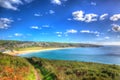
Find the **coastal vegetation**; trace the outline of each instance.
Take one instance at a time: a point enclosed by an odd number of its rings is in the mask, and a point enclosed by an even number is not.
[[[12,56],[7,55],[3,54],[0,54],[0,80],[35,80],[34,67],[24,58]]]
[[[13,56],[8,55],[4,54],[0,54],[0,80],[38,80],[35,78],[39,77],[42,80],[119,80],[120,78],[120,66],[118,65],[98,64],[100,63],[83,62],[69,61],[55,60],[51,60],[39,58],[34,58],[36,57],[30,58],[25,58]],[[35,72],[36,70],[37,74],[36,76]]]

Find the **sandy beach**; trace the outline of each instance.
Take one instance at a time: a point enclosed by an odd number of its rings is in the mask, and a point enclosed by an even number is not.
[[[44,48],[33,50],[27,50],[15,51],[15,50],[12,52],[11,52],[7,54],[12,55],[14,56],[20,54],[27,54],[35,52],[39,52],[46,51],[54,50],[67,49],[76,48],[74,47],[67,47],[63,48]]]

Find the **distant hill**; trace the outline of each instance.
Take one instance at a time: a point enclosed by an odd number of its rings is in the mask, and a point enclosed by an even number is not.
[[[26,41],[22,41],[8,40],[0,40],[0,52],[2,52],[6,50],[11,51],[15,50],[19,50],[20,48],[24,48],[37,47],[52,48],[57,48],[72,47],[100,47],[100,45],[91,44],[77,43],[65,43],[51,42],[40,42]]]

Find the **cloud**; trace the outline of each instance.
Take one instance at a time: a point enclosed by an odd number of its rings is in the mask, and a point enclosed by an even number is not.
[[[24,35],[20,33],[16,33],[15,32],[14,36],[20,37]]]
[[[51,14],[54,14],[56,12],[52,10],[49,10],[50,15]]]
[[[20,5],[23,5],[25,3],[29,3],[33,1],[34,0],[0,0],[0,7],[2,7],[8,9],[14,10],[18,10],[18,8],[16,8]]]
[[[66,33],[77,33],[78,31],[74,29],[69,29],[71,30],[67,30]]]
[[[120,18],[120,14],[115,14],[109,18],[111,19],[109,20],[114,21],[118,21]]]
[[[61,0],[51,0],[51,3],[58,5],[61,5]]]
[[[67,31],[65,32],[55,32],[55,34],[58,34],[56,35],[60,37],[63,36],[67,37],[68,35],[68,33],[76,33],[72,31]]]
[[[80,33],[90,33],[90,31],[88,30],[81,30]]]
[[[17,10],[17,6],[21,4],[23,4],[21,0],[0,0],[0,7],[7,8],[8,9]]]
[[[98,34],[95,36],[99,37],[101,35]]]
[[[40,27],[36,26],[31,26],[31,29],[36,29],[37,30],[42,29]]]
[[[99,15],[92,13],[90,14],[86,14],[85,17],[85,22],[90,22],[97,21],[97,16]]]
[[[120,32],[120,25],[114,24],[112,24],[112,30],[115,32]]]
[[[62,32],[56,32],[56,34],[62,34]]]
[[[84,30],[81,30],[80,33],[85,33],[90,34],[94,34],[98,37],[101,35],[99,34],[103,34],[97,31]]]
[[[110,37],[106,36],[107,37],[103,37],[106,39],[110,39]]]
[[[25,2],[30,3],[35,0],[24,0]]]
[[[61,5],[63,1],[66,2],[68,0],[51,0],[51,2],[52,4]]]
[[[95,31],[85,30],[81,30],[80,33],[87,33],[99,35],[100,33],[101,32]]]
[[[90,23],[89,22],[97,21],[97,19],[98,15],[93,13],[87,14],[85,14],[81,9],[80,11],[76,11],[72,13],[73,17],[73,19],[77,21],[82,21]]]
[[[73,19],[69,18],[66,20],[70,21]]]
[[[61,37],[63,36],[59,34],[56,36]]]
[[[100,20],[105,20],[105,18],[109,15],[106,13],[100,16]]]
[[[72,14],[74,18],[74,20],[80,21],[84,21],[85,20],[84,17],[84,12],[82,11],[76,11],[72,13]]]
[[[55,32],[59,38],[60,37],[61,37],[63,33],[61,32]]]
[[[67,0],[61,0],[64,1],[69,1]]]
[[[38,17],[43,15],[35,13],[34,16]]]
[[[91,5],[96,6],[96,3],[95,2],[91,2]]]
[[[0,29],[7,29],[11,26],[9,25],[14,21],[8,18],[0,18]]]

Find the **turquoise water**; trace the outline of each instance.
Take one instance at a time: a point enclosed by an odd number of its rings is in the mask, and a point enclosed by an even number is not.
[[[76,61],[91,62],[95,62],[109,64],[120,64],[120,46],[106,46],[104,47],[98,47],[94,48],[90,47],[86,48],[72,48],[68,49],[54,50],[47,51],[37,52],[26,54],[22,54],[17,56],[28,57],[35,57],[44,58],[58,60],[69,60]]]

